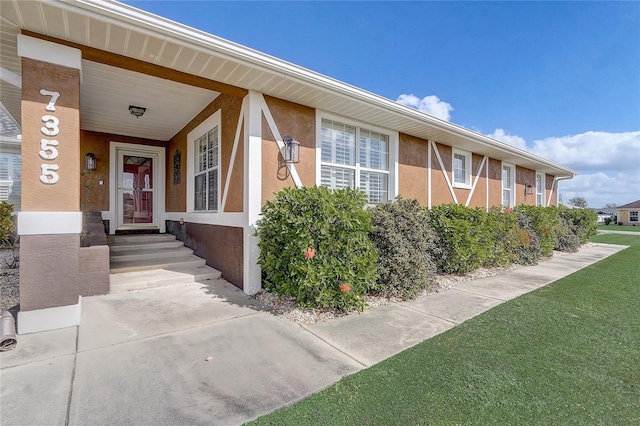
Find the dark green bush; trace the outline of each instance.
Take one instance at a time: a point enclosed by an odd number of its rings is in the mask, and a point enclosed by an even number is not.
[[[11,243],[11,234],[15,229],[15,222],[13,216],[14,206],[3,200],[0,204],[0,243],[5,244]]]
[[[265,288],[278,294],[296,297],[298,303],[307,306],[347,310],[356,307],[362,309],[365,303],[364,295],[376,285],[376,252],[369,236],[371,229],[371,217],[364,207],[367,199],[362,192],[350,189],[334,191],[322,187],[296,189],[288,188],[281,190],[272,201],[267,201],[262,210],[262,218],[258,223],[256,235],[260,238],[259,247],[261,251],[258,262],[262,268]]]
[[[547,207],[524,205],[519,205],[514,209],[515,213],[519,215],[519,222],[523,223],[527,224],[527,230],[532,232],[537,238],[542,256],[548,256],[552,255],[555,244],[555,236],[554,232],[560,224],[560,220],[556,207]],[[522,215],[526,216],[527,220],[522,219]]]
[[[484,227],[486,212],[479,208],[473,209],[457,204],[442,204],[431,208],[427,213],[426,217],[428,226],[434,231],[437,243],[438,253],[432,253],[432,257],[435,261],[438,271],[445,273],[463,274],[479,268],[485,265],[488,254],[488,244],[492,244],[485,234]]]
[[[518,227],[514,233],[517,249],[515,263],[526,265],[530,265],[537,264],[543,254],[540,242],[540,238],[534,226],[532,226],[531,219],[530,217],[524,209],[520,209],[516,213]],[[545,236],[549,231],[545,231]]]
[[[568,252],[577,252],[581,244],[579,238],[576,234],[572,228],[572,226],[565,218],[561,218],[561,223],[555,231],[556,235],[556,240],[554,249],[556,250]]]
[[[483,225],[484,229],[482,233],[484,241],[483,246],[486,251],[483,267],[495,267],[508,266],[517,261],[519,251],[522,245],[522,234],[518,225],[517,217],[511,210],[507,211],[498,207],[493,207],[486,213]]]
[[[415,297],[420,291],[429,287],[436,268],[431,258],[431,254],[437,251],[434,232],[428,227],[424,210],[416,199],[403,199],[399,197],[396,201],[378,204],[369,210],[372,220],[373,229],[370,235],[376,249],[378,256],[377,270],[379,278],[375,291],[389,297],[398,297],[406,300]]]
[[[597,213],[590,209],[584,208],[568,208],[561,205],[557,210],[560,218],[565,221],[570,228],[572,233],[577,237],[580,244],[583,244],[587,242],[589,238],[597,233]]]

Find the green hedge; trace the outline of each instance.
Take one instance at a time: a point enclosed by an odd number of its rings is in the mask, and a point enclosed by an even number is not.
[[[435,234],[432,229],[428,227],[424,210],[416,199],[403,199],[399,197],[396,201],[378,204],[369,210],[372,218],[373,229],[370,235],[378,255],[377,271],[379,276],[376,292],[385,296],[405,299],[410,299],[416,296],[420,291],[429,287],[436,268],[431,258],[431,254],[437,251]]]
[[[296,189],[284,189],[263,207],[256,234],[260,239],[259,263],[263,271],[264,288],[279,294],[295,297],[300,304],[314,307],[343,309],[364,308],[364,295],[374,293],[408,300],[430,285],[434,272],[464,274],[482,267],[508,266],[514,263],[535,265],[542,257],[551,255],[554,250],[575,251],[596,232],[596,214],[590,210],[519,205],[514,209],[492,208],[488,212],[481,208],[472,209],[456,204],[442,204],[428,210],[421,207],[417,200],[398,199],[392,202],[378,204],[366,210],[366,196],[360,191],[349,189],[334,191],[321,187]]]
[[[0,204],[0,243],[5,244],[11,243],[11,234],[15,229],[15,222],[13,216],[14,206],[3,200]]]
[[[364,307],[364,295],[375,287],[377,255],[369,235],[371,228],[371,217],[364,207],[367,199],[362,192],[350,189],[333,191],[322,187],[295,189],[289,188],[281,190],[272,201],[267,201],[262,210],[262,218],[258,223],[256,235],[260,238],[259,247],[261,251],[258,263],[262,268],[265,288],[278,294],[296,297],[298,302],[303,305],[325,308],[335,308],[345,310]]]

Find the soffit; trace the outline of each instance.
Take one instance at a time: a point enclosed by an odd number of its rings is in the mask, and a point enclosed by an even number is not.
[[[263,93],[275,97],[391,129],[417,137],[436,141],[550,174],[570,176],[574,171],[451,123],[446,122],[365,91],[311,71],[183,25],[116,2],[88,0],[73,1],[61,0],[25,2],[13,0],[2,2],[3,25],[8,20],[20,28],[143,61],[230,85]]]

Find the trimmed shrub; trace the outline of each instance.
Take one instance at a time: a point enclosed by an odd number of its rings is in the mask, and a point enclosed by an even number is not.
[[[333,191],[323,187],[295,189],[286,188],[279,192],[273,200],[266,202],[262,210],[262,219],[258,222],[256,236],[260,238],[259,247],[261,251],[258,262],[262,268],[265,288],[278,294],[295,297],[301,305],[346,310],[364,307],[364,295],[376,285],[376,252],[369,236],[371,229],[371,217],[365,209],[366,197],[362,192],[351,189]]]
[[[505,210],[496,206],[491,208],[485,217],[483,235],[484,241],[483,246],[486,251],[486,255],[483,267],[493,267],[508,266],[518,261],[518,253],[522,246],[523,240],[523,235],[518,225],[517,216],[510,210]]]
[[[12,244],[11,235],[15,228],[15,222],[13,216],[14,206],[3,200],[0,204],[0,243],[5,244]]]
[[[518,228],[514,231],[515,243],[517,247],[515,263],[526,265],[530,265],[537,264],[543,254],[540,242],[540,238],[536,230],[532,225],[530,217],[523,208],[516,213]],[[545,236],[548,232],[544,232]]]
[[[375,292],[390,297],[396,297],[406,300],[415,297],[420,291],[429,287],[436,268],[430,256],[437,251],[434,232],[427,226],[426,214],[417,200],[398,197],[394,202],[380,203],[369,210],[372,220],[373,229],[370,235],[378,255],[377,273],[379,277]]]
[[[572,209],[562,206],[557,209],[560,218],[565,221],[574,235],[578,238],[579,244],[583,244],[587,242],[589,238],[597,233],[597,213],[592,210],[585,208],[572,208]]]
[[[561,218],[561,223],[556,229],[556,240],[554,249],[556,250],[568,252],[577,252],[581,244],[578,236],[574,232],[571,225],[565,218]]]
[[[518,219],[521,227],[530,231],[537,237],[538,242],[542,256],[548,256],[552,255],[555,244],[555,239],[554,232],[560,224],[560,220],[556,207],[548,207],[524,205],[519,205],[514,210],[518,215]],[[523,219],[522,215],[526,216],[527,220]],[[526,227],[522,226],[526,223]]]
[[[484,217],[486,213],[480,208],[473,209],[457,204],[442,204],[432,207],[426,214],[427,224],[435,233],[438,251],[431,253],[439,272],[447,273],[464,274],[479,268],[485,264],[488,253],[487,245],[491,242],[483,233]]]

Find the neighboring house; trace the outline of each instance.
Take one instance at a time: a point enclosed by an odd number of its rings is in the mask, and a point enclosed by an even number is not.
[[[81,220],[80,205],[102,212],[111,232],[149,230],[175,233],[233,284],[252,295],[261,289],[261,281],[255,227],[263,203],[284,187],[323,185],[333,188],[356,187],[365,191],[371,203],[392,200],[398,195],[419,200],[425,206],[454,202],[473,207],[532,205],[557,205],[558,182],[576,175],[573,170],[475,132],[290,63],[115,1],[2,1],[1,102],[12,116],[20,119],[22,134],[22,210],[18,218],[21,238],[21,313],[46,322],[50,307],[78,319],[84,285],[80,277],[82,251],[78,247]],[[97,167],[91,177],[102,182],[87,195],[82,174],[87,154],[95,156]],[[285,135],[300,141],[300,162],[292,165],[283,161]]]
[[[21,157],[20,153],[21,143],[19,127],[17,123],[4,108],[0,108],[0,122],[1,126],[0,131],[0,201],[6,201],[14,206],[14,212],[19,212],[21,207]]]
[[[617,207],[617,218],[618,224],[636,226],[640,226],[639,216],[640,212],[640,200],[638,200],[633,202]]]

